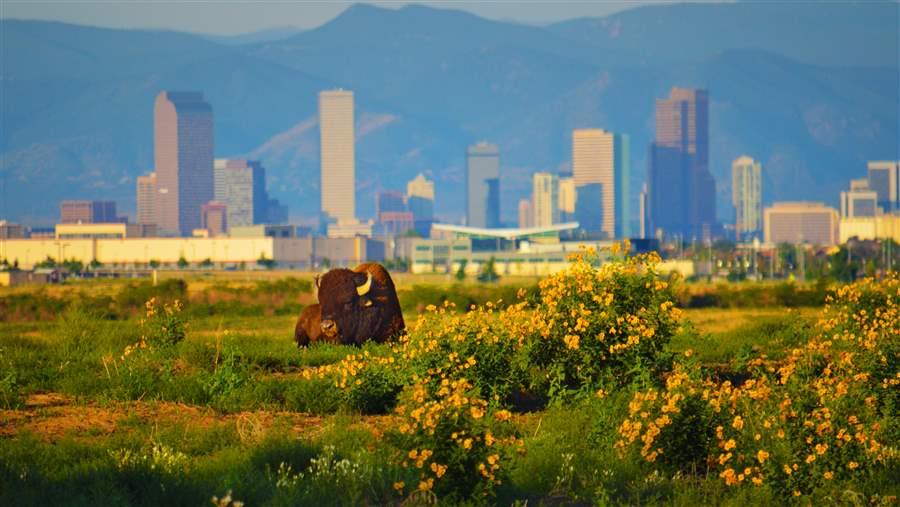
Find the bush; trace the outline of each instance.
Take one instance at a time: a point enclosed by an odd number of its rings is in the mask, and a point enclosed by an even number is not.
[[[654,254],[625,257],[618,261],[605,263],[598,269],[592,267],[598,256],[589,250],[576,258],[566,270],[541,281],[541,300],[531,320],[532,337],[527,342],[530,363],[539,366],[548,372],[549,394],[555,398],[565,397],[569,391],[580,391],[584,394],[590,394],[603,385],[626,384],[640,377],[655,376],[669,367],[670,362],[663,349],[677,330],[679,313],[674,307],[671,291],[667,283],[659,279],[656,268],[659,258]]]

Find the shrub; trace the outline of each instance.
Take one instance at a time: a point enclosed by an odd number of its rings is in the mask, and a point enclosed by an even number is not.
[[[522,441],[515,436],[509,412],[505,410],[489,411],[487,402],[479,397],[466,379],[449,380],[444,378],[438,391],[433,392],[428,380],[422,380],[407,388],[401,396],[402,401],[396,410],[401,419],[396,429],[388,435],[398,451],[395,458],[400,465],[417,473],[419,483],[408,486],[415,491],[426,492],[433,491],[440,496],[453,494],[464,498],[490,495],[496,485],[501,484],[504,473],[502,463],[512,449],[522,449]],[[398,489],[404,490],[406,484],[398,484]]]
[[[668,283],[659,279],[656,269],[659,258],[655,254],[628,256],[604,264],[597,270],[593,266],[598,257],[592,250],[577,256],[567,269],[540,282],[541,300],[532,317],[533,338],[528,341],[530,362],[548,370],[550,395],[558,398],[570,390],[591,394],[602,384],[626,384],[639,377],[657,375],[671,364],[662,350],[677,330],[679,312],[674,307]],[[614,245],[612,254],[618,254],[618,245]]]
[[[145,318],[141,320],[141,326],[142,332],[141,341],[149,346],[165,348],[171,348],[185,339],[186,326],[180,315],[182,308],[181,302],[177,299],[169,304],[162,303],[155,297],[147,301]]]

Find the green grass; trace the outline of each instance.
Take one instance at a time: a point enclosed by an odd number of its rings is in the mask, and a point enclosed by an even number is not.
[[[14,408],[49,424],[24,427],[23,419],[0,423],[0,505],[202,505],[229,492],[246,505],[307,505],[416,504],[392,488],[399,480],[414,488],[416,472],[398,467],[381,435],[393,424],[389,416],[361,416],[331,379],[301,379],[301,371],[337,362],[360,349],[322,344],[298,351],[292,340],[294,313],[252,314],[191,309],[189,302],[187,338],[170,349],[148,355],[129,370],[121,359],[124,348],[140,340],[140,316],[119,311],[103,312],[80,305],[69,305],[53,319],[0,322],[0,408]],[[632,392],[624,388],[605,397],[582,398],[516,416],[516,425],[528,452],[509,461],[507,478],[491,499],[454,499],[459,504],[598,505],[755,505],[779,503],[764,489],[728,490],[716,476],[654,476],[646,463],[621,459],[612,445]],[[748,360],[764,355],[776,360],[811,336],[815,309],[760,308],[686,310],[684,328],[670,341],[668,352],[693,351],[702,366],[726,374],[741,374]],[[413,285],[400,286],[408,325],[413,323],[419,306],[447,299],[462,305],[502,296],[506,299],[531,280],[492,288],[473,285],[422,285],[424,280],[409,280]],[[868,485],[836,484],[821,503],[850,502],[843,491],[877,491],[896,496],[898,487],[879,475]],[[129,286],[120,281],[47,293],[62,300],[84,291],[94,297],[112,296]],[[49,392],[70,396],[64,407],[24,407],[30,395]],[[188,284],[189,295],[232,282],[202,280]],[[363,350],[373,355],[386,355],[389,345],[369,345]],[[92,423],[92,417],[112,427]]]

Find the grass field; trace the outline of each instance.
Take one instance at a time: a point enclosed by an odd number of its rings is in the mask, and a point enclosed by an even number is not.
[[[458,308],[500,299],[511,305],[519,289],[537,299],[534,280],[506,280],[502,286],[457,285],[446,280],[396,277],[411,338],[400,345],[367,345],[363,350],[325,344],[298,351],[291,340],[296,311],[313,300],[308,281],[283,283],[281,276],[242,278],[240,273],[212,277],[196,276],[167,292],[125,281],[99,281],[0,291],[0,308],[7,317],[0,328],[0,503],[18,505],[199,505],[203,504],[288,505],[458,504],[462,505],[771,504],[788,502],[863,505],[896,503],[897,441],[881,442],[877,458],[867,446],[858,457],[843,448],[821,472],[827,480],[805,476],[766,471],[777,455],[790,460],[806,443],[787,446],[776,442],[741,485],[716,464],[723,439],[712,435],[719,413],[682,403],[657,438],[669,442],[664,458],[649,461],[631,451],[623,422],[639,415],[630,409],[645,391],[667,396],[681,388],[671,382],[692,369],[697,388],[674,400],[687,399],[742,383],[750,397],[766,378],[778,385],[776,368],[794,364],[797,353],[821,332],[822,307],[687,308],[664,341],[665,315],[657,318],[653,365],[640,358],[640,370],[608,370],[586,378],[584,369],[599,363],[585,343],[548,351],[514,338],[532,332],[547,302],[481,309],[470,314],[430,312],[428,306],[449,298]],[[897,436],[895,397],[876,393],[876,408],[866,420],[867,435]],[[878,349],[888,364],[872,367],[888,382],[897,375],[896,335]],[[691,439],[707,441],[702,456],[670,431],[678,425]],[[434,425],[415,430],[419,409],[436,414]],[[757,405],[742,417],[751,424],[753,410],[773,413],[771,403],[755,398]],[[846,415],[828,401],[835,428]],[[181,298],[185,309],[168,311],[163,303]],[[161,302],[150,314],[143,306],[145,295]],[[134,346],[166,329],[146,350]],[[736,436],[738,450],[754,446],[751,434],[746,443]],[[748,450],[729,459],[746,461],[756,455]],[[735,390],[730,411],[742,410]],[[760,428],[755,440],[765,442],[769,434]],[[472,331],[464,341],[449,333]],[[826,453],[810,467],[826,463]],[[594,295],[609,285],[596,285]]]

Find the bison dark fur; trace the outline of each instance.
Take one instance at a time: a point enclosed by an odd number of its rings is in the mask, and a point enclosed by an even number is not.
[[[319,304],[313,304],[305,307],[299,315],[295,328],[294,340],[298,347],[305,347],[312,343],[319,341],[326,341],[337,342],[333,339],[329,340],[327,337],[323,337],[321,329],[321,313]]]
[[[323,336],[336,338],[340,343],[347,344],[360,345],[368,340],[383,342],[395,336],[405,329],[402,313],[394,284],[388,272],[382,265],[375,263],[364,263],[353,269],[332,269],[317,280],[319,303],[321,307],[321,328]],[[370,279],[368,291],[360,295]]]

